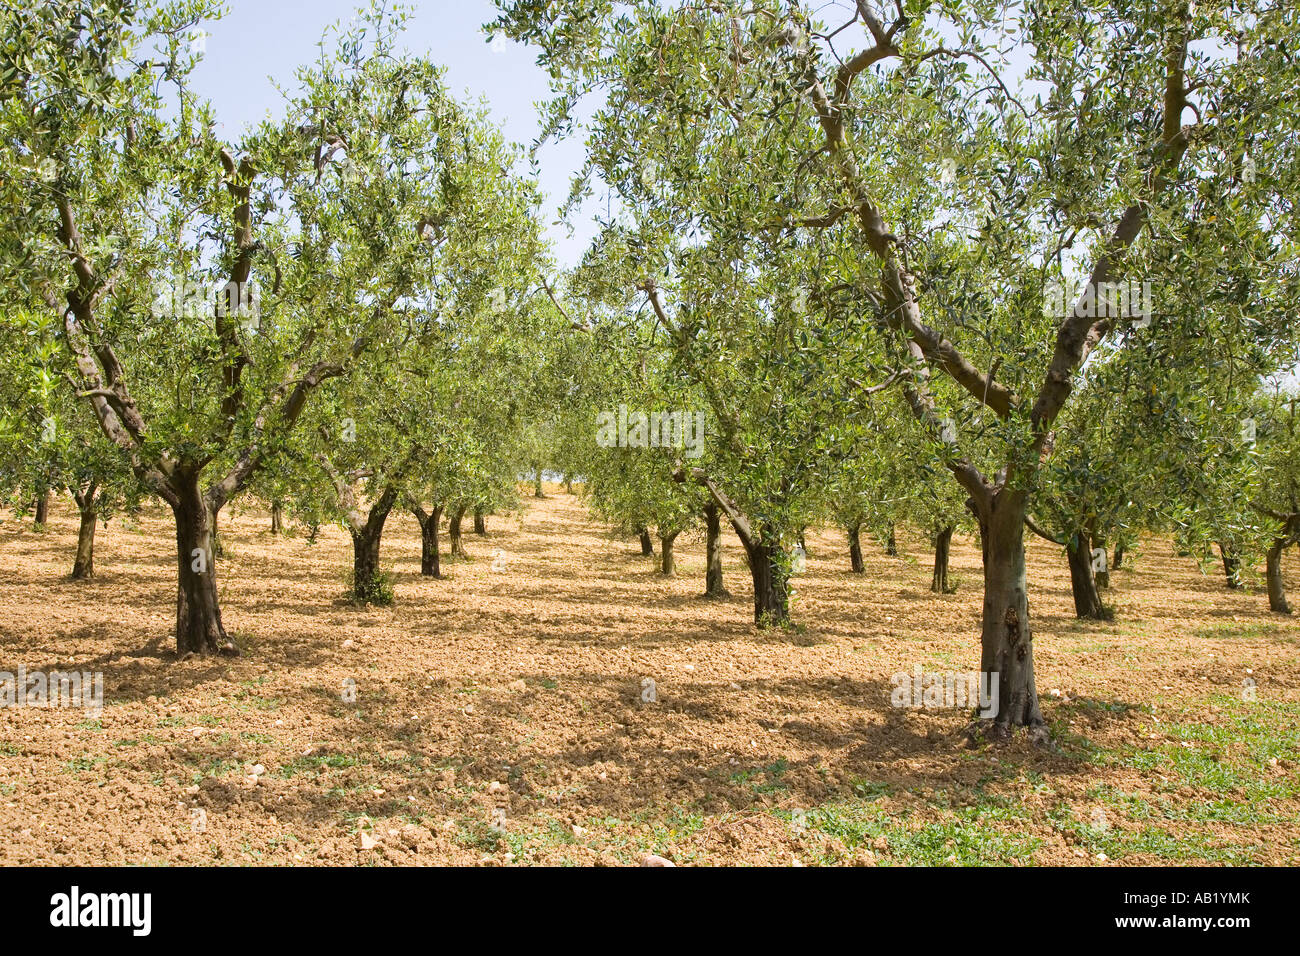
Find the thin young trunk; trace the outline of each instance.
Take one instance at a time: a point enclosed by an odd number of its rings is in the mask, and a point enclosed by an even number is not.
[[[729,596],[723,582],[722,562],[721,517],[717,504],[711,501],[703,509],[706,525],[706,590],[704,596],[709,599]]]
[[[461,527],[464,514],[467,509],[463,504],[453,509],[449,517],[449,536],[451,548],[451,556],[464,558],[468,556],[463,544]]]
[[[951,540],[955,527],[947,524],[936,533],[934,540],[935,554],[931,591],[937,593],[949,593],[949,561]]]
[[[997,676],[997,705],[992,717],[995,733],[1005,737],[1014,726],[1028,726],[1037,740],[1046,735],[1045,724],[1037,694],[1033,663],[1032,632],[1030,628],[1023,538],[1026,502],[1022,494],[1003,488],[978,505],[984,569],[984,594],[981,641],[981,668],[984,673]]]
[[[534,496],[537,498],[544,498],[543,487],[543,470],[541,464],[535,465],[534,480]]]
[[[1104,619],[1106,614],[1099,595],[1092,563],[1092,541],[1086,530],[1081,529],[1067,543],[1067,556],[1071,577],[1072,592],[1077,618],[1084,619]]]
[[[897,556],[897,548],[895,531],[895,527],[892,523],[889,527],[888,537],[885,550],[888,556]]]
[[[640,541],[642,553],[643,557],[653,556],[654,552],[652,538],[647,528],[641,526],[637,531]]]
[[[1235,547],[1219,541],[1219,547],[1228,589],[1237,589],[1241,587],[1240,572],[1240,559]]]
[[[282,531],[282,504],[278,501],[272,502],[271,513],[271,535],[279,535]]]
[[[441,578],[438,527],[443,511],[442,505],[435,505],[431,513],[418,506],[412,509],[420,525],[422,541],[421,566],[421,575]]]
[[[396,499],[396,491],[387,488],[369,511],[365,523],[350,527],[354,550],[354,558],[352,600],[358,604],[386,604],[391,600],[383,582],[379,564],[381,540],[384,525]]]
[[[864,564],[860,538],[860,523],[853,523],[846,527],[849,545],[849,553],[852,573],[864,574]]]
[[[93,556],[95,531],[97,521],[96,490],[93,484],[84,492],[74,490],[73,494],[79,508],[80,522],[76,556],[71,576],[73,580],[82,580],[92,578],[94,574]]]
[[[479,505],[474,508],[473,528],[477,535],[487,536],[486,519],[486,514],[484,506]]]
[[[178,571],[176,634],[178,654],[238,653],[223,628],[217,591],[215,542],[216,514],[199,487],[198,473],[177,474],[171,483],[177,500],[173,507],[176,524]]]
[[[661,549],[661,565],[660,570],[663,575],[672,576],[675,572],[674,542],[679,532],[660,533]]]
[[[1277,538],[1267,554],[1267,572],[1266,579],[1270,610],[1278,613],[1287,614],[1291,613],[1286,596],[1281,564],[1283,552],[1290,542],[1287,538]]]

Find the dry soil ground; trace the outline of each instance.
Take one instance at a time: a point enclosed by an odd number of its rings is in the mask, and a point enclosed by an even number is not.
[[[555,487],[516,516],[491,518],[488,538],[466,535],[472,559],[445,564],[448,580],[421,579],[416,522],[394,513],[383,549],[397,592],[393,608],[360,610],[344,603],[350,542],[331,528],[312,546],[300,536],[270,537],[266,513],[246,508],[222,517],[227,553],[218,570],[226,625],[244,652],[240,659],[174,659],[174,561],[169,516],[158,508],[100,530],[93,582],[70,583],[76,515],[61,501],[43,533],[5,513],[0,529],[0,669],[103,671],[106,708],[97,719],[73,709],[0,708],[0,863],[281,864],[625,864],[655,852],[682,864],[952,864],[1300,863],[1300,626],[1270,613],[1260,592],[1232,592],[1162,541],[1148,541],[1106,595],[1120,610],[1115,624],[1074,621],[1065,562],[1056,547],[1031,542],[1031,595],[1040,688],[1057,747],[965,746],[966,710],[897,710],[888,703],[895,672],[977,669],[980,559],[969,538],[954,543],[955,595],[931,595],[925,542],[907,539],[896,559],[869,545],[866,575],[851,575],[838,533],[812,534],[807,573],[798,579],[797,632],[759,633],[752,627],[747,578],[736,541],[727,538],[728,601],[702,601],[703,542],[680,540],[678,577],[664,580],[632,541],[612,537],[574,498]],[[645,676],[657,682],[658,702],[640,700]],[[346,680],[356,681],[356,703],[342,700]]]

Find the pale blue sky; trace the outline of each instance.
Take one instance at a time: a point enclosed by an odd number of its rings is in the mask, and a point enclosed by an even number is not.
[[[273,83],[292,91],[295,68],[315,60],[323,30],[330,24],[351,19],[361,0],[227,0],[229,12],[223,20],[204,25],[203,57],[192,78],[198,92],[213,103],[222,135],[232,139],[247,125],[280,111],[282,100]],[[484,100],[508,139],[528,145],[537,137],[538,123],[534,103],[550,97],[546,74],[535,65],[536,50],[506,40],[500,51],[492,51],[480,27],[495,18],[495,6],[488,0],[425,0],[413,3],[404,45],[446,67],[449,88],[463,99]],[[541,185],[547,196],[544,212],[547,224],[553,223],[557,206],[567,196],[570,178],[582,164],[584,148],[580,136],[566,141],[548,144],[539,155]],[[576,219],[572,238],[564,225],[549,228],[559,263],[569,266],[577,261],[595,230],[585,218]]]

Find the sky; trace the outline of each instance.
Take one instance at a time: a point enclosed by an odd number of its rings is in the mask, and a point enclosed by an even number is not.
[[[226,0],[229,12],[222,20],[203,24],[202,59],[191,78],[198,94],[212,102],[221,136],[234,141],[245,127],[280,112],[284,101],[274,85],[294,90],[294,69],[317,59],[319,41],[327,25],[351,19],[361,0]],[[535,140],[539,127],[535,102],[550,98],[548,77],[535,63],[538,50],[504,39],[494,51],[481,27],[496,18],[496,10],[490,0],[410,0],[412,11],[402,46],[414,52],[423,53],[447,69],[446,80],[451,91],[463,100],[482,101],[507,138],[527,146]],[[575,217],[573,235],[565,225],[554,225],[556,209],[568,194],[570,179],[583,163],[584,146],[580,137],[546,145],[539,154],[540,184],[547,197],[542,211],[560,266],[575,265],[596,230],[588,219]]]

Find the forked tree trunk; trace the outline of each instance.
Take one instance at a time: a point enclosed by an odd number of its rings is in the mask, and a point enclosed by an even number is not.
[[[642,556],[645,557],[653,556],[654,552],[652,538],[647,528],[641,527],[637,532],[640,540]]]
[[[1287,614],[1291,613],[1286,596],[1281,564],[1283,552],[1290,542],[1287,538],[1277,538],[1267,553],[1266,578],[1270,610],[1278,613]]]
[[[888,556],[897,556],[897,546],[896,541],[895,526],[891,524],[889,528],[888,536],[885,549]]]
[[[82,580],[92,578],[94,574],[93,556],[95,531],[97,521],[96,490],[93,484],[84,493],[74,489],[73,493],[79,509],[80,521],[76,556],[71,576],[73,580]]]
[[[1086,531],[1080,529],[1067,543],[1067,556],[1071,577],[1072,592],[1077,618],[1084,619],[1104,619],[1105,613],[1099,594],[1092,565],[1092,552],[1091,539]]]
[[[282,531],[282,505],[279,501],[272,502],[271,513],[271,535],[279,535]]]
[[[981,668],[986,674],[998,676],[996,713],[992,718],[995,734],[1005,736],[1016,726],[1028,726],[1036,740],[1046,737],[1046,727],[1037,695],[1033,662],[1032,631],[1030,627],[1025,567],[1024,530],[1026,503],[1023,494],[1003,488],[977,505],[984,567],[984,594],[981,641]]]
[[[660,533],[661,549],[661,565],[660,570],[663,575],[671,576],[675,574],[674,542],[679,532],[675,531],[666,534]]]
[[[706,590],[704,596],[708,598],[717,598],[729,596],[723,582],[722,561],[721,516],[717,505],[711,500],[703,509],[706,526]]]
[[[1237,589],[1241,587],[1240,572],[1240,559],[1235,547],[1219,541],[1218,545],[1220,552],[1228,589]]]
[[[369,511],[364,524],[353,524],[350,528],[354,550],[354,561],[352,599],[359,604],[387,603],[380,571],[380,549],[383,529],[388,516],[396,500],[396,492],[391,488],[385,490]]]
[[[438,527],[443,511],[442,505],[434,505],[432,512],[425,512],[422,507],[416,506],[412,511],[420,525],[422,542],[421,563],[421,575],[441,578]]]
[[[463,504],[453,509],[449,516],[449,535],[452,557],[464,557],[468,556],[463,544],[461,527],[464,514],[467,509]]]
[[[217,515],[200,489],[197,475],[180,474],[171,482],[178,501],[172,506],[176,522],[178,573],[176,636],[178,654],[237,653],[222,626],[216,579],[216,555],[213,548]]]
[[[475,506],[474,513],[473,526],[475,534],[487,536],[486,519],[486,513],[483,505]]]
[[[860,524],[855,523],[847,526],[846,530],[848,538],[851,572],[860,574],[864,572],[864,564],[860,538]]]
[[[949,593],[949,561],[951,540],[955,526],[949,525],[939,529],[934,538],[935,555],[931,591],[937,593]]]

